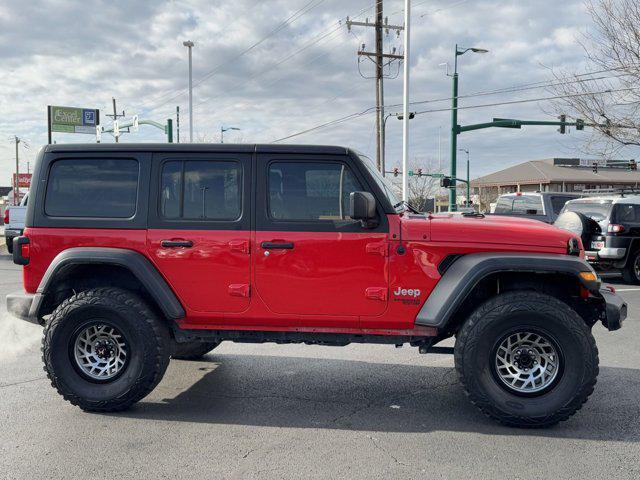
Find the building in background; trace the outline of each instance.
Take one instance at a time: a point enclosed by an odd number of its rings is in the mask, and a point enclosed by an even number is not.
[[[553,158],[528,161],[473,180],[471,184],[480,204],[480,208],[488,210],[489,203],[494,203],[499,194],[514,192],[579,192],[602,189],[637,188],[640,184],[640,173],[634,160],[619,160],[568,158]]]

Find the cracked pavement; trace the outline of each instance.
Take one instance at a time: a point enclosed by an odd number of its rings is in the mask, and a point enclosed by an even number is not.
[[[284,478],[353,479],[428,478],[443,479],[640,478],[640,291],[622,292],[630,307],[631,317],[620,332],[609,333],[597,325],[595,332],[600,351],[601,371],[595,392],[582,410],[568,421],[548,430],[516,430],[500,426],[483,416],[468,401],[454,374],[452,357],[445,355],[419,355],[416,348],[368,345],[340,347],[223,344],[201,362],[172,361],[162,382],[150,395],[131,410],[120,414],[87,414],[63,401],[50,386],[41,367],[38,341],[40,329],[4,315],[4,294],[20,289],[20,270],[0,253],[0,331],[4,336],[0,343],[0,479],[63,478],[218,478],[231,479]]]

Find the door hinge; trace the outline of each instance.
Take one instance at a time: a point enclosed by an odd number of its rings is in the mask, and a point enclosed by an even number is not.
[[[230,295],[233,296],[243,297],[248,298],[250,295],[250,284],[230,284],[228,290]]]
[[[388,242],[383,242],[381,243],[370,243],[366,245],[366,253],[377,254],[387,258],[388,255]]]
[[[368,299],[371,299],[385,301],[387,300],[387,295],[388,289],[385,287],[370,287],[366,289],[365,294]]]
[[[248,240],[233,240],[228,243],[228,244],[231,250],[231,251],[243,253],[248,254],[250,253],[250,245]]]

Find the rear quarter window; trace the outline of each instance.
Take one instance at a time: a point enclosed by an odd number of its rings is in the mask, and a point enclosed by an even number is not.
[[[136,202],[138,189],[139,169],[138,161],[134,159],[115,159],[101,158],[99,159],[62,159],[54,161],[51,165],[48,176],[44,207],[45,215],[55,217],[119,218],[132,218],[136,211]]]

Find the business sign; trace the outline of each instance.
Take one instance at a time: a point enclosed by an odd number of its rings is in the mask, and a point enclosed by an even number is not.
[[[73,107],[50,106],[50,131],[53,132],[90,134],[95,135],[97,126],[99,125],[99,109],[93,109],[79,108]]]
[[[30,188],[32,175],[31,173],[20,173],[18,176],[19,184],[19,188]],[[16,181],[16,174],[14,173],[13,175],[12,184],[15,189]]]

